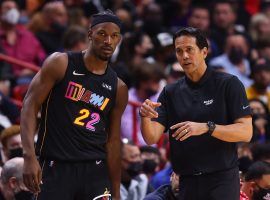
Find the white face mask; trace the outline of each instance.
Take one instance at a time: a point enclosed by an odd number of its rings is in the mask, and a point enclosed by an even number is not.
[[[19,11],[15,8],[12,8],[2,15],[2,20],[12,25],[16,25],[18,22],[20,15]]]

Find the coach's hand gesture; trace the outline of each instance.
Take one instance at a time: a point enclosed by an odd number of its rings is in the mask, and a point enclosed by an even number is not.
[[[24,161],[23,176],[24,183],[27,188],[32,192],[36,194],[36,193],[40,192],[40,188],[39,186],[41,182],[41,179],[42,175],[40,166],[35,156],[30,156],[32,157],[24,157]]]
[[[151,100],[147,99],[146,99],[140,108],[140,111],[139,112],[141,117],[153,118],[157,118],[158,117],[158,113],[154,109],[158,107],[162,105],[161,104],[160,102],[152,102]]]
[[[208,131],[208,127],[206,123],[199,123],[187,121],[179,123],[178,123],[170,127],[170,129],[175,130],[176,130],[173,134],[172,136],[177,140],[183,141],[192,136],[198,136],[203,134],[207,132]]]

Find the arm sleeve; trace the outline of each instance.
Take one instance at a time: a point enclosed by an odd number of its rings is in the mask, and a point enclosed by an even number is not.
[[[153,118],[152,121],[154,121],[158,122],[164,126],[165,128],[165,132],[167,131],[168,127],[168,119],[167,104],[166,99],[167,101],[166,93],[166,89],[165,86],[159,96],[157,101],[161,103],[161,107],[160,105],[156,110],[157,111],[159,116],[157,117],[159,118]]]
[[[227,88],[226,93],[226,102],[229,116],[233,123],[234,120],[235,122],[235,120],[245,116],[251,115],[251,110],[247,98],[244,86],[243,85],[239,79],[236,77],[234,76],[230,79],[229,79]]]

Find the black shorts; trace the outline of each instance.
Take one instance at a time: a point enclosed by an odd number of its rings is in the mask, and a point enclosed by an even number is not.
[[[45,160],[40,162],[42,170],[42,177],[41,192],[37,196],[36,200],[92,200],[111,199],[111,194],[109,178],[108,174],[107,163],[104,161],[99,160],[95,161],[74,163],[70,162],[65,162],[49,161]]]
[[[195,175],[189,176],[180,176],[179,181],[179,200],[239,200],[240,196],[240,185],[239,172],[238,168],[234,168],[229,170],[225,171],[208,174]]]

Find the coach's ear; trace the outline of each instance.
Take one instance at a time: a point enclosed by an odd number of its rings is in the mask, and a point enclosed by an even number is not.
[[[206,59],[206,58],[208,54],[208,48],[204,47],[201,51],[202,51],[204,59]]]

